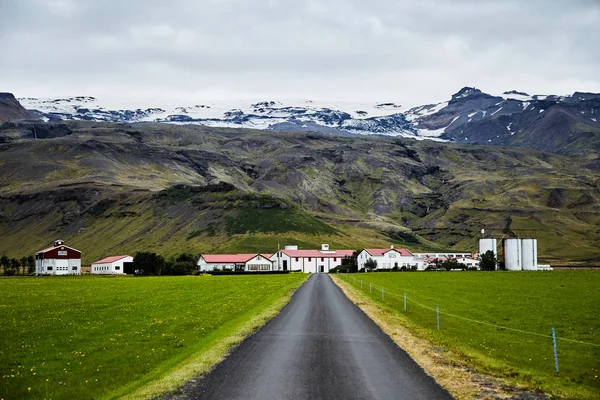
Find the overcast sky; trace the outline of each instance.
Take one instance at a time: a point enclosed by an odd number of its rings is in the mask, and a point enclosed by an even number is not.
[[[17,97],[34,96],[91,95],[106,99],[140,99],[172,103],[200,100],[301,98],[319,100],[384,101],[416,104],[444,101],[463,86],[475,86],[492,94],[514,89],[536,94],[567,94],[577,90],[600,92],[600,0],[414,0],[72,0],[0,0],[0,91],[12,91]]]

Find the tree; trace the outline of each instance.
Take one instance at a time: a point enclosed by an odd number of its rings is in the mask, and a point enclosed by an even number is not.
[[[164,269],[162,273],[165,275],[188,275],[197,268],[197,258],[192,254],[187,253],[183,253],[178,256],[174,258],[169,259],[165,264]]]
[[[364,265],[367,270],[371,271],[377,268],[377,261],[372,259],[373,258],[369,258],[365,263]]]
[[[342,257],[341,261],[340,270],[345,272],[349,272],[353,273],[358,272],[358,263],[357,261],[359,252],[355,250],[351,256],[346,256]]]
[[[2,255],[1,257],[0,255],[0,265],[1,267],[2,265],[4,274],[6,275],[6,271],[9,266],[9,259],[6,255]]]
[[[459,263],[456,259],[449,259],[442,261],[439,265],[440,268],[443,268],[449,271],[453,269],[464,269],[464,264]]]
[[[28,257],[24,256],[20,259],[20,265],[22,269],[22,274],[25,275],[25,270],[28,264],[27,263],[27,258]]]
[[[480,269],[486,271],[494,271],[496,268],[496,264],[497,262],[496,257],[493,251],[489,250],[488,251],[480,256]]]
[[[135,266],[134,268],[139,271],[143,274],[148,275],[161,275],[163,269],[165,265],[165,261],[163,257],[152,252],[137,252],[134,257],[133,261]]]
[[[27,258],[28,273],[32,275],[35,271],[36,264],[35,259],[36,258],[32,255],[29,255]]]

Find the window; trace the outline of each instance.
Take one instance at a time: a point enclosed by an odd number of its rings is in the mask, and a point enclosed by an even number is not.
[[[53,269],[54,268],[50,266],[48,267],[47,268],[48,271],[52,271]]]
[[[120,270],[120,266],[115,266],[115,270]]]
[[[76,271],[77,270],[77,266],[73,266],[72,269],[72,270]]]
[[[299,260],[298,256],[297,258],[296,256],[295,261],[298,262]]]
[[[324,257],[321,257],[321,262],[324,262]]]
[[[337,260],[336,256],[335,258],[334,256],[333,261],[336,262]]]
[[[309,256],[308,261],[311,262],[312,260],[311,256],[310,258]]]

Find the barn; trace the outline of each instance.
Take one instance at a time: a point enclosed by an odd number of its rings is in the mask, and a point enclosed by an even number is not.
[[[120,256],[110,256],[94,262],[91,266],[91,274],[125,274],[124,267],[124,262],[133,262],[133,257],[128,255],[122,255]]]
[[[81,252],[65,245],[62,240],[55,240],[52,247],[51,247],[38,251],[35,256],[36,262],[36,275],[81,275]]]

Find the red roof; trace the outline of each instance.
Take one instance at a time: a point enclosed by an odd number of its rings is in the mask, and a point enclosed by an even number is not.
[[[121,256],[115,256],[107,257],[103,259],[94,262],[91,264],[110,263],[111,263],[122,259],[128,257],[132,257],[128,255],[123,255]]]
[[[363,249],[366,251],[372,256],[382,256],[388,252],[394,250],[400,254],[402,256],[411,256],[413,255],[408,249],[404,248],[388,248],[386,249]]]
[[[335,258],[339,257],[350,256],[353,254],[354,250],[336,250],[332,251],[310,250],[281,250],[281,252],[291,257],[312,257],[319,258],[317,257],[328,258]]]
[[[208,263],[245,263],[256,257],[260,255],[267,259],[271,258],[271,255],[261,254],[202,254],[201,257]]]
[[[50,251],[54,250],[61,247],[67,248],[77,252],[81,253],[80,251],[71,247],[62,244],[58,246],[52,246],[41,250],[36,253],[37,254],[46,253]]]

